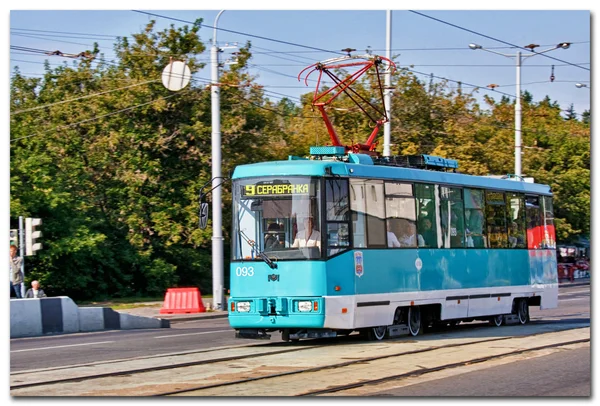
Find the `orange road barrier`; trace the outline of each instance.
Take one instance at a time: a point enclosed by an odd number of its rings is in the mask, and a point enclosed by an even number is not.
[[[165,297],[163,306],[160,311],[160,314],[172,314],[195,313],[206,312],[206,308],[204,307],[199,289],[196,287],[192,288],[168,288]]]

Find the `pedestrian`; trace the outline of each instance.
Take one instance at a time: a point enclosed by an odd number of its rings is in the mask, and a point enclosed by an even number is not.
[[[14,292],[17,298],[22,298],[21,291],[21,285],[23,282],[23,274],[21,270],[22,257],[17,256],[17,247],[14,245],[10,245],[10,276],[11,288]]]
[[[26,295],[25,293],[25,298],[40,298],[47,297],[45,293],[42,289],[39,288],[39,281],[35,280],[31,282],[31,288],[27,290]]]

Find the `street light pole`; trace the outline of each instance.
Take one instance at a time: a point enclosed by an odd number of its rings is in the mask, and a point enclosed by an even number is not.
[[[570,47],[570,43],[566,42],[562,42],[553,47],[547,49],[543,51],[524,55],[519,51],[515,54],[506,54],[487,49],[477,44],[469,44],[469,48],[476,50],[480,49],[485,51],[507,57],[516,59],[516,91],[515,114],[515,175],[518,177],[522,177],[521,155],[522,145],[521,123],[522,119],[521,94],[521,65],[523,59],[548,52],[559,48],[563,49],[567,49]],[[533,44],[532,44],[526,47],[533,49],[538,46]]]
[[[522,140],[521,127],[522,116],[521,95],[521,53],[519,50],[516,55],[516,91],[515,114],[515,175],[520,177],[522,175],[521,156],[521,144]]]
[[[212,241],[212,265],[213,287],[213,310],[222,310],[224,302],[223,297],[224,258],[223,249],[222,222],[222,208],[221,189],[218,185],[222,182],[221,175],[221,144],[220,121],[220,89],[218,85],[219,77],[219,71],[218,54],[220,50],[217,45],[217,28],[218,19],[225,10],[221,10],[217,15],[215,19],[213,37],[213,44],[211,50],[211,123],[212,130],[211,135],[212,185],[213,189],[212,196],[212,206],[213,210],[212,223],[213,232]]]
[[[383,155],[387,157],[391,155],[390,149],[391,143],[391,78],[392,72],[390,68],[385,77],[384,103],[384,107],[388,120],[384,125],[384,142]],[[392,24],[391,10],[386,10],[386,57],[391,61],[391,22]]]

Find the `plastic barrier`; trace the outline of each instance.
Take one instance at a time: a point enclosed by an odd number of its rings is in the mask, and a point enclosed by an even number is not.
[[[193,288],[169,288],[166,293],[163,305],[160,311],[160,314],[171,314],[194,313],[207,312],[202,301],[199,289],[195,287]]]

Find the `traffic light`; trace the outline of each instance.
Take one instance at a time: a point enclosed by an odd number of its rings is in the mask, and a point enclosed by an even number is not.
[[[25,236],[26,238],[26,251],[25,255],[28,256],[35,255],[36,251],[42,249],[42,244],[35,240],[39,239],[42,235],[41,231],[37,231],[34,227],[41,226],[42,220],[38,218],[26,218]]]
[[[10,232],[10,245],[13,245],[17,247],[19,246],[19,239],[18,230],[16,229],[11,229]]]

